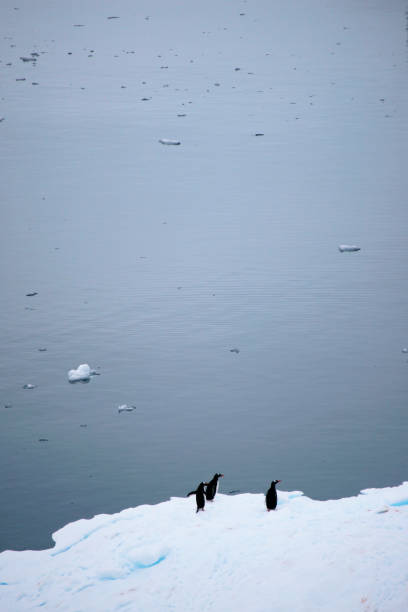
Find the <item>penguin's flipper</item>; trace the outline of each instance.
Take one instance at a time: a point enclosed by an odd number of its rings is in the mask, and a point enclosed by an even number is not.
[[[189,497],[191,495],[196,494],[196,491],[192,491],[186,495],[188,496],[186,497]]]

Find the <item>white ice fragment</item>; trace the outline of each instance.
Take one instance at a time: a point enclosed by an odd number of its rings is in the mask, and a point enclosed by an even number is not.
[[[136,409],[136,406],[128,406],[127,404],[123,404],[118,406],[118,413],[125,412],[130,412]]]
[[[402,353],[408,353],[408,348],[404,347],[403,349],[402,347]]]
[[[93,372],[88,364],[80,364],[77,369],[73,369],[68,372],[68,378],[69,382],[85,381],[90,379]]]
[[[355,252],[361,250],[361,247],[359,247],[355,245],[350,245],[342,244],[338,246],[339,251],[342,252]]]
[[[180,141],[176,140],[169,139],[165,138],[161,138],[160,140],[159,138],[159,142],[164,145],[180,145],[181,143]]]

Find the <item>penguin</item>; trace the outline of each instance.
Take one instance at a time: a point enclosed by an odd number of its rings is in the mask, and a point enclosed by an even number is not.
[[[275,510],[277,505],[277,499],[276,484],[281,482],[281,480],[275,480],[271,482],[271,485],[266,494],[266,505],[268,512],[271,510]]]
[[[213,501],[217,492],[218,488],[218,479],[224,476],[223,474],[217,473],[216,473],[212,479],[208,484],[205,493],[207,501]]]
[[[208,485],[208,483],[201,482],[195,491],[191,491],[187,496],[188,497],[191,495],[195,494],[196,496],[197,509],[196,512],[197,514],[200,510],[204,511],[205,501],[204,491],[204,487]]]

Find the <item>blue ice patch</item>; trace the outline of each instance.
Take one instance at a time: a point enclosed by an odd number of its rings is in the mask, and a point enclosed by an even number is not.
[[[121,575],[114,576],[110,575],[103,575],[99,577],[99,581],[113,581],[125,578],[135,571],[139,569],[145,569],[153,567],[159,564],[164,560],[165,560],[167,555],[161,555],[157,560],[153,562],[148,564],[137,561],[133,563],[128,563],[126,566],[126,573]]]
[[[96,532],[101,530],[108,526],[112,525],[123,519],[116,518],[112,520],[102,524],[96,527],[90,531],[86,533],[78,540],[60,550],[52,552],[50,555],[51,557],[55,557],[68,551],[75,546],[80,543],[87,539]]]
[[[78,593],[86,589],[90,588],[94,586],[93,582],[92,584],[88,584],[83,586],[78,589],[77,589],[76,593]]]
[[[104,528],[106,526],[105,524],[97,527],[85,534],[78,540],[69,545],[68,545],[62,549],[59,550],[52,553],[51,554],[52,557],[65,553],[78,544],[87,539],[94,533]]]
[[[405,499],[391,504],[389,505],[396,507],[408,505],[408,499]]]
[[[132,566],[133,570],[138,569],[144,569],[152,567],[157,565],[166,559],[166,555],[161,555],[157,560],[152,563],[148,564],[144,564],[139,562],[135,562]]]

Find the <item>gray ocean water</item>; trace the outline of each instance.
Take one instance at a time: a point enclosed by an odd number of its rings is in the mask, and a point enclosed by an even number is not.
[[[0,549],[44,548],[52,545],[51,533],[70,521],[183,495],[217,471],[225,473],[221,491],[264,491],[272,478],[282,479],[281,487],[321,499],[355,495],[363,488],[395,485],[407,479],[408,393],[407,246],[408,58],[407,1],[280,1],[140,2],[3,0],[0,7],[0,91],[1,191]],[[68,384],[67,371],[85,362],[100,373],[87,384]],[[339,253],[341,243],[360,245],[359,253]],[[180,146],[161,145],[159,138],[178,138]],[[136,411],[117,413],[120,404],[136,405]]]

